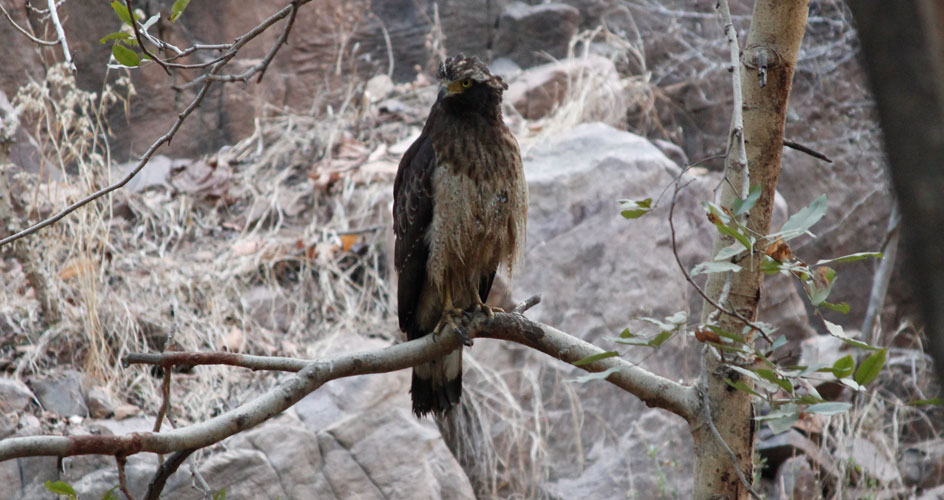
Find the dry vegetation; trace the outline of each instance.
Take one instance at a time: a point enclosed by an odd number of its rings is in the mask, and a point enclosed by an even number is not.
[[[169,161],[168,177],[136,191],[122,190],[93,203],[37,235],[21,240],[2,255],[0,293],[0,368],[15,377],[38,376],[70,365],[79,368],[118,397],[154,415],[160,404],[160,378],[143,366],[122,367],[118,361],[126,353],[166,349],[213,350],[313,358],[330,351],[355,332],[398,342],[387,241],[393,176],[406,142],[419,131],[435,92],[429,76],[419,75],[414,82],[396,85],[388,101],[372,102],[360,80],[330,90],[307,111],[273,109],[257,119],[253,135],[204,159]],[[653,138],[665,138],[707,155],[723,147],[718,131],[728,120],[704,117],[702,111],[723,109],[729,89],[705,82],[727,77],[720,30],[692,29],[715,16],[674,9],[671,4],[638,1],[619,11],[621,26],[583,32],[572,45],[571,60],[597,53],[613,59],[620,74],[618,83],[601,74],[572,74],[566,98],[551,116],[529,122],[509,107],[505,111],[524,149],[582,121],[626,122],[630,129]],[[110,182],[120,171],[108,151],[109,124],[102,118],[112,106],[135,106],[129,77],[112,74],[99,93],[80,91],[69,73],[57,65],[44,81],[25,84],[14,103],[40,144],[44,170],[27,173],[10,164],[0,165],[12,205],[0,207],[0,220],[13,228],[37,219]],[[571,409],[570,420],[577,429],[586,415],[570,383],[541,388],[536,373],[481,363],[468,356],[464,412],[445,431],[470,436],[454,449],[482,495],[541,497],[549,471],[547,400],[564,401]],[[908,456],[926,465],[941,446],[934,414],[903,403],[933,396],[929,361],[913,328],[888,333],[889,343],[897,342],[876,392],[856,398],[856,409],[810,432],[829,456],[842,457],[844,447],[865,432],[884,445],[880,452],[891,465]],[[198,421],[239,404],[270,385],[276,375],[204,365],[176,376],[171,417],[177,425]],[[855,48],[848,20],[825,14],[811,18],[811,30],[841,35],[806,52],[806,62],[827,73],[847,64]],[[835,460],[836,476],[821,471],[819,478],[836,498],[904,496],[912,485],[903,483],[879,494],[859,466],[842,458]],[[666,38],[656,54],[642,43],[656,29]],[[839,2],[822,2],[824,11],[846,12]],[[441,35],[429,39],[434,49],[444,51]],[[740,10],[736,20],[746,25],[748,12]],[[644,14],[650,27],[635,25]]]

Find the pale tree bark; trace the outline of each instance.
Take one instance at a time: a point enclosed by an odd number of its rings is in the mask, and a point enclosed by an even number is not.
[[[744,185],[760,185],[761,197],[747,216],[746,226],[759,235],[769,234],[775,190],[780,172],[787,104],[799,49],[806,28],[809,0],[758,0],[755,4],[750,31],[740,59],[745,147],[748,166],[746,170],[729,161],[720,203],[728,208],[736,198],[746,196],[742,191]],[[695,448],[694,486],[693,498],[697,500],[721,499],[740,500],[750,498],[750,488],[740,479],[753,477],[754,416],[751,395],[729,387],[724,378],[738,380],[737,373],[729,371],[713,352],[706,352],[704,380],[703,415],[714,422],[696,421],[691,427]],[[763,276],[760,267],[763,251],[756,251],[739,263],[744,269],[733,276],[715,273],[709,276],[705,292],[716,302],[750,320],[756,320]],[[718,325],[727,331],[740,332],[745,326],[744,320],[721,313],[717,318]],[[733,241],[720,237],[715,244],[715,253]],[[715,308],[705,303],[702,321],[707,321]],[[739,474],[732,456],[736,457]],[[743,179],[746,172],[750,180]]]

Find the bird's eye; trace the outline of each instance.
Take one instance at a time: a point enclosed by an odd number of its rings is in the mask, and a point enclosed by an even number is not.
[[[466,79],[461,81],[461,84],[463,88],[467,88],[471,86],[472,84],[472,80],[470,79]]]

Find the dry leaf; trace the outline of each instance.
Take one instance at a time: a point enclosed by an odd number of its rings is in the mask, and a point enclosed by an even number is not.
[[[64,281],[92,272],[94,264],[90,259],[84,258],[74,258],[67,262],[66,266],[59,270],[59,277]]]
[[[773,259],[779,262],[783,262],[790,259],[794,258],[794,255],[789,247],[781,237],[768,246],[765,253]]]
[[[721,343],[722,341],[719,335],[709,329],[700,327],[696,329],[694,333],[697,341],[702,342],[706,342],[708,341],[717,343]]]
[[[341,247],[343,251],[350,251],[352,246],[357,242],[358,236],[354,234],[345,234],[340,236],[341,243],[342,243]]]
[[[712,212],[708,212],[707,217],[709,222],[713,224],[720,224],[721,222],[720,218]]]

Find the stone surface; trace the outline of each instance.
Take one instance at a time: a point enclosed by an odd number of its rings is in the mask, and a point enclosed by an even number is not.
[[[88,409],[83,392],[83,386],[86,377],[80,372],[73,370],[66,370],[61,373],[51,375],[41,378],[30,379],[29,383],[45,410],[54,412],[61,416],[70,416],[75,415],[88,416]]]
[[[806,457],[801,455],[787,459],[778,469],[775,482],[776,494],[775,498],[779,500],[789,500],[815,498],[822,491],[810,464]]]
[[[496,55],[507,57],[523,67],[528,67],[547,62],[547,54],[554,58],[560,59],[566,56],[570,40],[576,34],[580,19],[580,12],[574,7],[560,3],[546,3],[531,5],[516,1],[507,6],[500,16],[493,49]]]
[[[597,118],[601,115],[612,114],[614,109],[625,109],[626,101],[620,81],[613,62],[603,57],[591,55],[586,57],[540,65],[524,71],[511,82],[505,94],[505,100],[513,105],[526,119],[537,119],[547,116],[567,97],[569,89],[586,89],[585,94],[581,96],[584,116]],[[611,125],[617,125],[625,120],[625,113],[618,115]]]
[[[107,418],[113,416],[117,407],[117,403],[109,392],[104,388],[99,386],[95,386],[89,389],[87,396],[87,402],[90,416],[94,418]]]
[[[32,391],[22,382],[18,380],[6,377],[0,377],[0,413],[6,413],[25,409],[33,401],[34,395]]]

